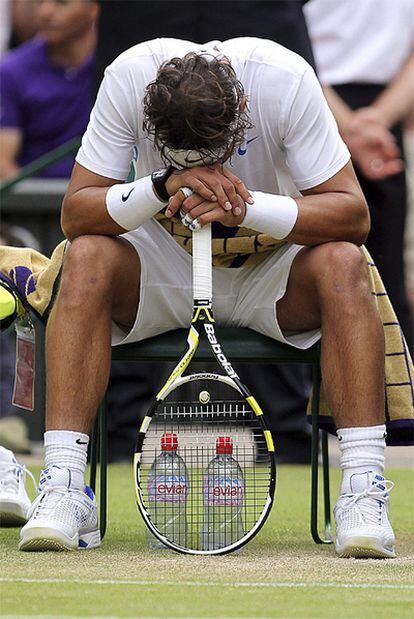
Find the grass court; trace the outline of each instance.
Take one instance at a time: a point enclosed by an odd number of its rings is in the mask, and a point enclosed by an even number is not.
[[[0,614],[2,618],[81,617],[199,618],[346,619],[402,619],[412,617],[414,605],[414,470],[409,468],[389,469],[386,475],[395,482],[391,504],[391,517],[396,535],[398,558],[393,560],[360,560],[336,558],[332,546],[317,546],[312,542],[309,531],[310,468],[297,466],[279,467],[276,499],[271,515],[259,535],[239,553],[222,557],[200,557],[180,555],[170,550],[151,551],[147,549],[145,527],[135,505],[131,468],[127,465],[111,465],[109,469],[109,502],[108,529],[102,547],[98,550],[61,553],[25,553],[17,551],[18,529],[0,529]],[[339,478],[339,469],[332,469],[332,497],[336,497]],[[36,476],[39,471],[31,467]]]

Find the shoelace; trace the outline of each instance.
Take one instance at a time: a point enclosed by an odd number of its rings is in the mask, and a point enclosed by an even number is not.
[[[354,507],[358,510],[363,519],[369,521],[374,524],[378,524],[381,518],[382,508],[385,503],[389,492],[394,488],[394,482],[384,479],[380,481],[376,481],[362,492],[360,493],[356,493],[350,497],[347,497],[347,500],[343,506],[343,510],[348,510]]]
[[[48,516],[51,511],[53,510],[63,496],[68,493],[68,488],[65,486],[47,486],[40,490],[40,493],[32,505],[30,512],[30,518],[33,514],[35,517],[44,516]]]
[[[0,486],[4,491],[12,493],[18,493],[19,485],[20,478],[24,481],[26,475],[29,475],[37,493],[37,485],[34,476],[25,466],[18,463],[6,462],[0,462],[0,476],[3,471],[6,474],[0,478]]]

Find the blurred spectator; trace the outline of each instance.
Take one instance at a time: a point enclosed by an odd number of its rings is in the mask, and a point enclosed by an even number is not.
[[[369,204],[371,215],[371,232],[366,244],[377,264],[411,350],[413,345],[413,315],[406,295],[403,252],[407,202],[407,197],[401,121],[407,116],[414,102],[414,2],[410,0],[342,0],[339,4],[328,0],[311,0],[304,8],[321,82],[333,88],[326,90],[327,99],[337,119],[341,133],[351,152],[362,188]]]
[[[0,120],[0,179],[15,175],[20,168],[72,138],[82,134],[86,128],[92,103],[93,61],[96,35],[95,28],[100,5],[93,0],[35,0],[35,14],[39,35],[7,54],[0,64],[0,92],[2,101]],[[67,157],[49,167],[42,175],[46,177],[70,177],[74,157]]]
[[[11,0],[11,5],[10,9],[11,13],[11,18],[10,47],[15,47],[34,37],[38,31],[38,25],[36,16],[37,4],[38,0]]]
[[[3,0],[0,4],[0,60],[4,54],[7,50],[9,46],[10,35],[11,31],[11,5],[10,0]]]
[[[405,141],[404,141],[407,159],[408,202],[408,208],[405,241],[405,256],[406,278],[407,291],[412,310],[414,313],[414,106],[405,126]]]
[[[37,0],[0,0],[0,60],[9,48],[13,48],[34,37],[38,31],[38,26],[36,16],[36,4]]]

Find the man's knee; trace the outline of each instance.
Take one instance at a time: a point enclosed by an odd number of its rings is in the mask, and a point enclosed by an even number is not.
[[[98,294],[110,288],[113,277],[114,263],[113,256],[116,241],[110,237],[95,235],[89,235],[76,238],[71,244],[66,254],[64,262],[60,291],[62,294],[67,290],[71,291],[76,290],[78,295],[91,295],[95,290]]]
[[[342,296],[350,295],[355,299],[360,295],[370,295],[367,265],[365,257],[361,249],[350,242],[340,242],[332,242],[320,245],[314,249],[315,253],[314,271],[317,287],[321,294],[332,296]]]

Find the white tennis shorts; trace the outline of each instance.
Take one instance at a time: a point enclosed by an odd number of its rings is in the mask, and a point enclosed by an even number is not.
[[[114,322],[112,330],[112,346],[135,342],[178,328],[188,328],[192,317],[192,259],[157,221],[151,220],[135,231],[121,235],[132,244],[139,255],[141,266],[140,301],[135,322],[130,332],[126,334]],[[247,327],[274,339],[301,349],[308,348],[321,338],[320,329],[301,332],[282,332],[277,321],[276,303],[284,296],[292,263],[302,246],[291,244],[285,244],[256,266],[233,268],[213,267],[213,308],[217,326]]]

